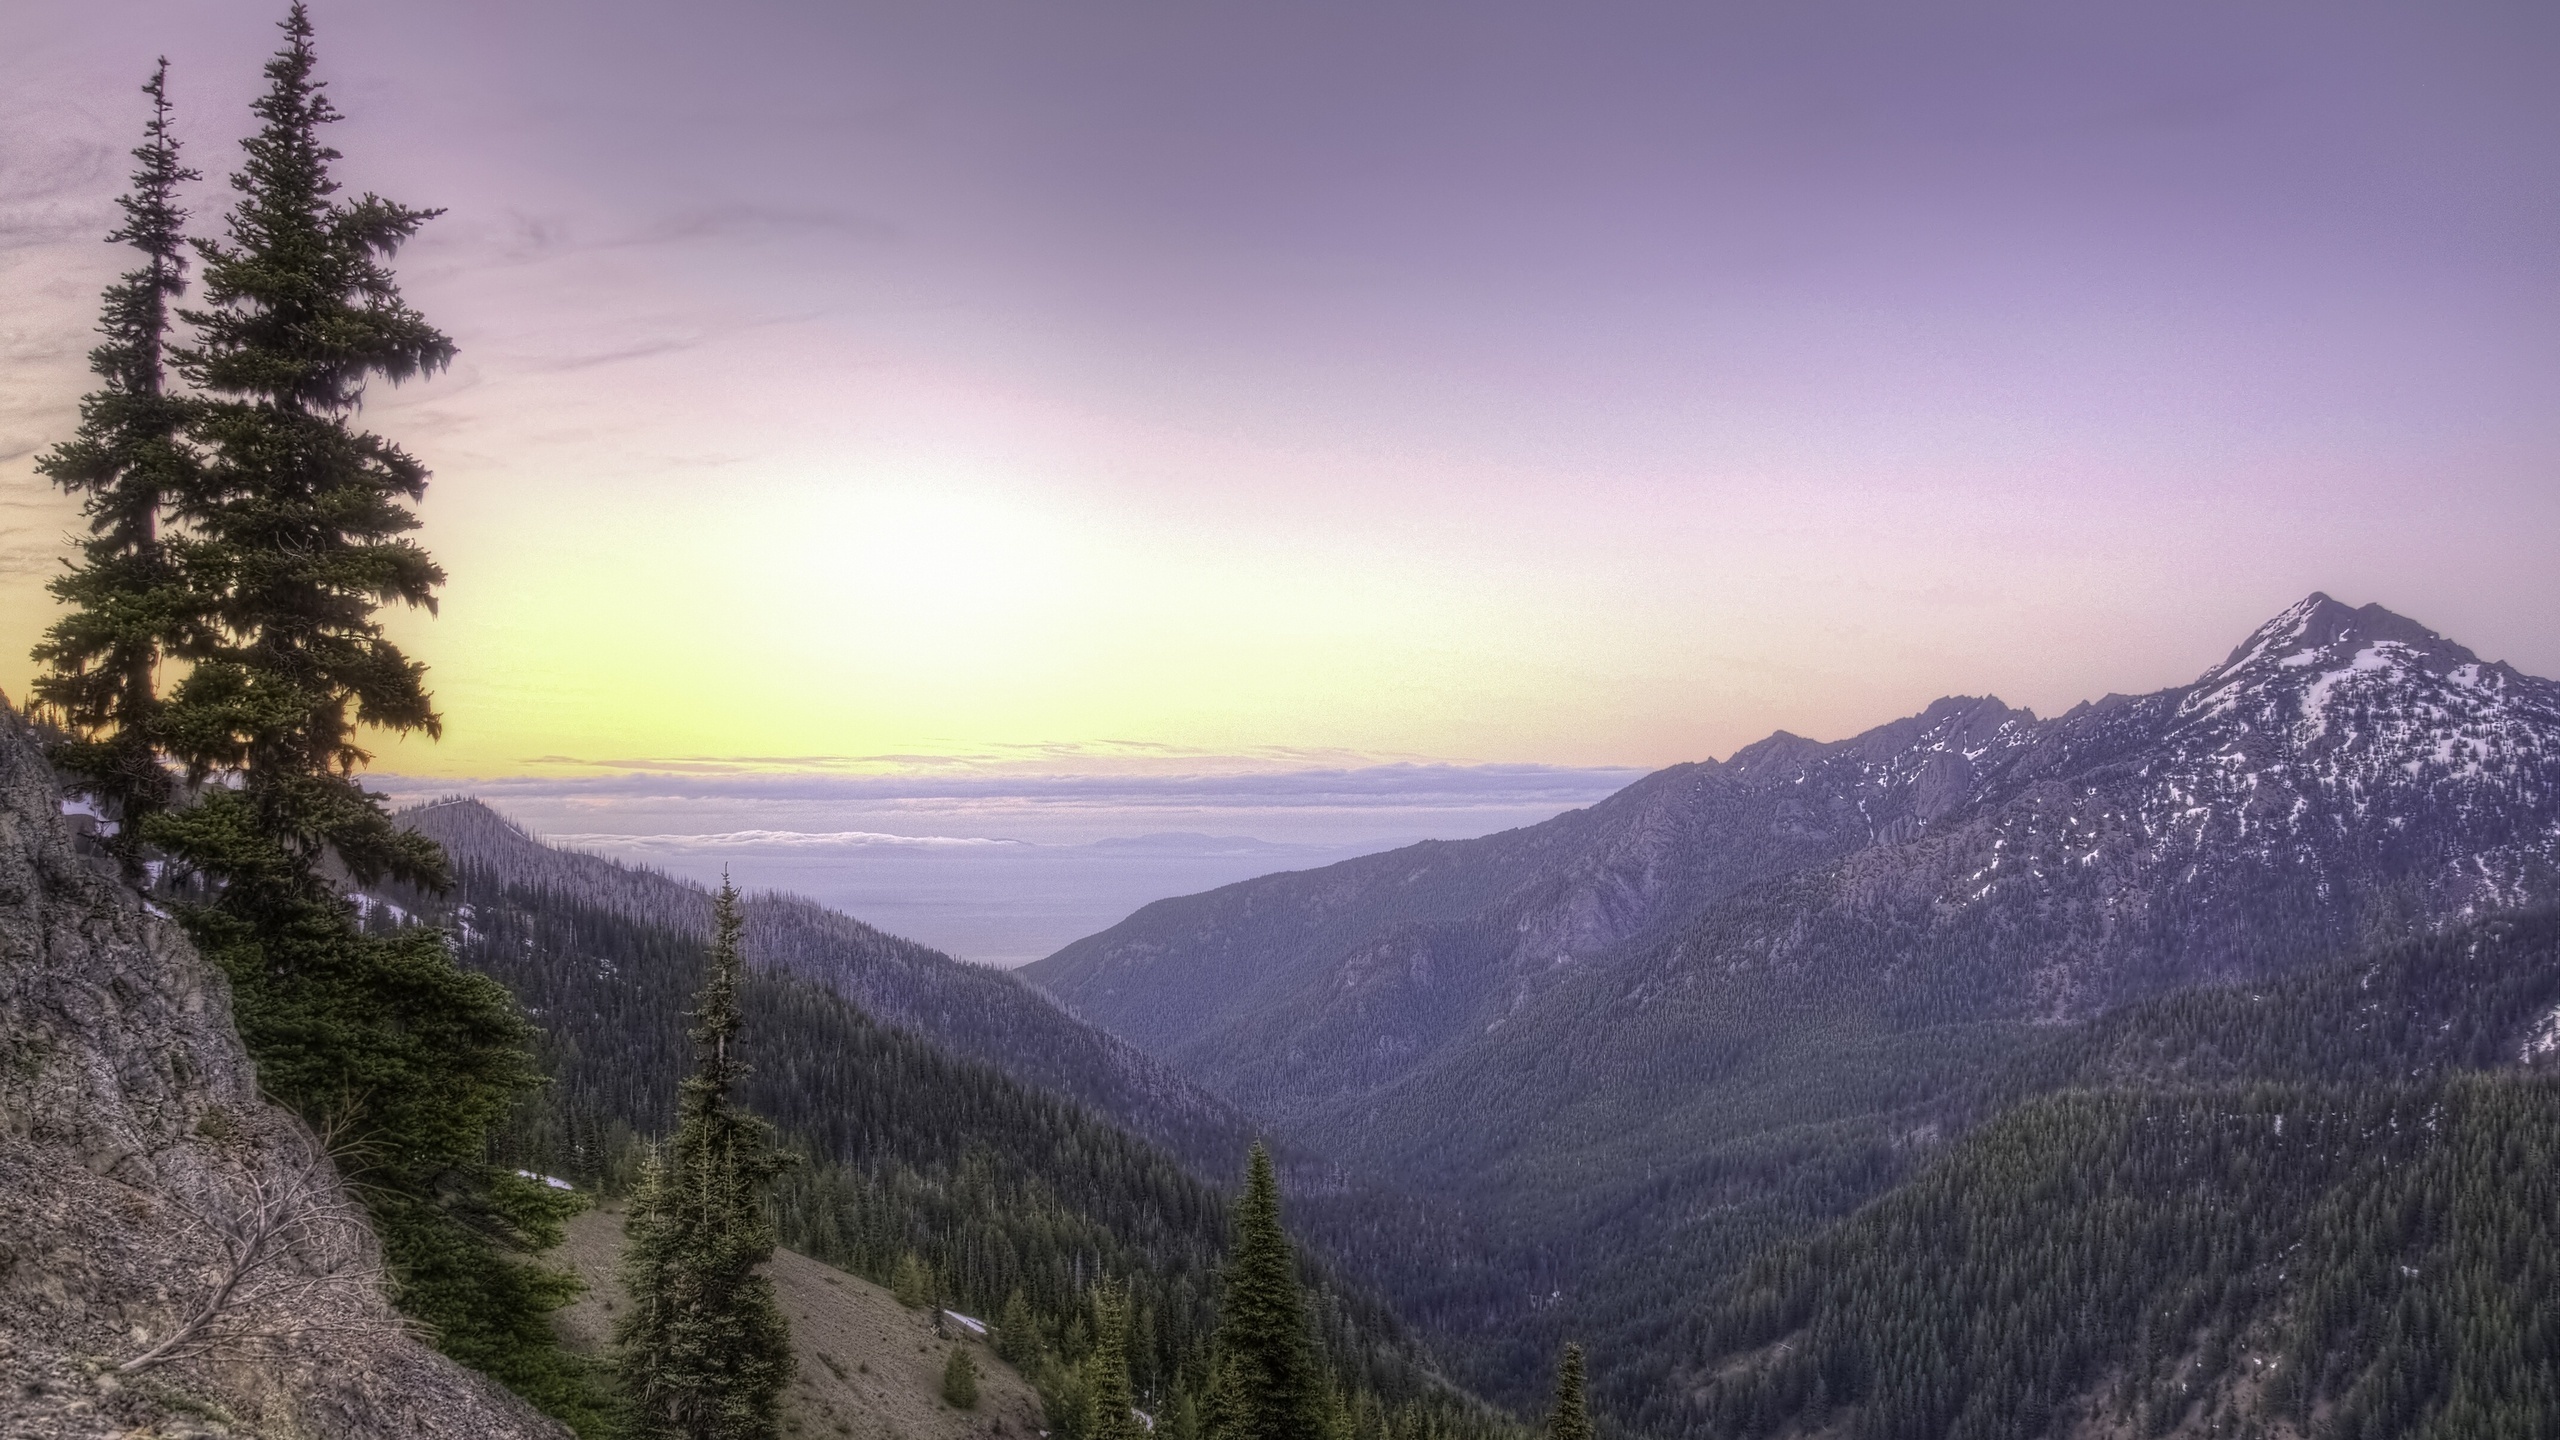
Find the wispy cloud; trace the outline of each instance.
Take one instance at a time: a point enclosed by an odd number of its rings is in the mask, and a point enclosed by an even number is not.
[[[1601,800],[1642,773],[1630,768],[1417,761],[1326,766],[1282,765],[1270,755],[1143,754],[1176,747],[1107,745],[1039,747],[1037,756],[704,757],[644,770],[577,766],[553,756],[553,773],[463,779],[374,775],[367,782],[402,803],[458,794],[475,796],[537,832],[588,848],[668,858],[723,853],[804,856],[1014,854],[1003,847],[952,847],[947,837],[1001,837],[1050,854],[1056,846],[1143,845],[1185,854],[1240,853],[1258,844],[1367,847],[1482,834],[1538,821]],[[1093,768],[1067,770],[1057,757],[1079,751]]]

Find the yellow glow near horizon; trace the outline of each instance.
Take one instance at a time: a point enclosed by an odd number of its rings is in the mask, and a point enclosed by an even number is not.
[[[872,485],[818,479],[660,496],[645,510],[603,516],[537,505],[497,526],[459,528],[439,548],[455,578],[438,619],[407,615],[394,623],[403,644],[431,663],[452,724],[443,746],[395,745],[382,764],[417,773],[490,773],[551,753],[596,758],[686,755],[852,755],[1064,740],[1140,738],[1216,749],[1278,743],[1440,751],[1439,701],[1469,688],[1461,614],[1442,577],[1264,543],[1106,521],[985,486],[912,475]]]

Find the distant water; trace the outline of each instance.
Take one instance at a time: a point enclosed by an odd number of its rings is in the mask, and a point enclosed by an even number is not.
[[[1044,957],[1076,939],[1107,928],[1152,900],[1198,892],[1276,871],[1314,868],[1378,848],[1295,845],[1201,836],[1156,836],[1072,846],[1031,844],[786,846],[692,836],[678,846],[662,837],[554,836],[557,843],[646,865],[707,883],[717,883],[724,864],[741,889],[797,892],[880,928],[967,960],[1009,969]]]

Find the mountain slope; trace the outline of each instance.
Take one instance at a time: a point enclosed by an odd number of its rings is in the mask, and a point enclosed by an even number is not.
[[[2001,1084],[2023,1094],[2075,1082],[2003,1113],[1896,1190],[1819,1236],[1771,1249],[1713,1298],[1657,1368],[1644,1416],[1657,1433],[1708,1436],[1789,1431],[1854,1435],[2232,1434],[2358,1436],[2538,1436],[2560,1429],[2560,1031],[2560,911],[2475,923],[2268,984],[2198,990],[2135,1006],[2057,1037]]]
[[[1049,997],[1005,973],[961,962],[798,897],[759,893],[746,899],[746,944],[760,962],[806,977],[845,997],[881,1023],[914,1031],[955,1054],[993,1066],[1027,1085],[1073,1098],[1175,1154],[1199,1174],[1221,1178],[1239,1173],[1254,1131],[1240,1114],[1128,1044],[1064,1014]],[[439,801],[401,812],[401,823],[442,843],[458,867],[481,867],[513,887],[547,891],[688,936],[708,936],[710,907],[708,892],[662,873],[542,844],[475,800]]]
[[[352,1440],[394,1434],[433,1440],[565,1439],[567,1432],[487,1378],[435,1353],[392,1310],[384,1294],[379,1241],[316,1137],[289,1112],[266,1102],[234,1026],[224,975],[105,865],[82,858],[62,817],[60,788],[26,722],[0,700],[0,1435],[36,1438],[208,1433],[198,1422],[218,1416],[230,1435]],[[183,1337],[185,1323],[219,1301],[200,1350],[181,1345],[170,1364],[119,1377],[113,1367]],[[229,1268],[262,1213],[283,1222],[259,1237],[269,1266]]]
[[[2560,865],[2560,688],[2492,663],[2376,605],[2355,611],[2317,594],[2278,616],[2192,685],[2139,698],[2112,696],[2050,721],[1986,700],[1943,699],[1921,714],[1832,745],[1778,734],[1730,758],[1659,771],[1591,809],[1481,840],[1418,846],[1155,904],[1021,972],[1085,1016],[1258,1110],[1300,1120],[1338,1120],[1342,1102],[1389,1086],[1588,972],[1724,905],[1801,912],[1814,907],[1845,921],[1889,911],[1894,929],[1989,941],[2014,961],[1975,1008],[2032,1018],[2064,1018],[2176,983],[2279,971],[2375,932],[2552,894]],[[1781,932],[1768,959],[1792,951]]]
[[[1130,1351],[1135,1381],[1154,1398],[1204,1397],[1214,1275],[1226,1245],[1226,1199],[1172,1156],[1080,1102],[873,1018],[835,986],[772,962],[751,924],[743,946],[749,967],[741,993],[749,1072],[740,1097],[807,1160],[777,1184],[781,1239],[796,1251],[883,1284],[911,1270],[942,1299],[990,1319],[1020,1311],[1024,1368],[1055,1396],[1073,1385],[1067,1370],[1090,1340],[1090,1287],[1105,1275],[1129,1284],[1141,1317]],[[552,1083],[520,1113],[504,1144],[503,1162],[609,1191],[628,1179],[638,1137],[667,1131],[679,1080],[692,1066],[686,1014],[705,967],[705,937],[581,894],[465,859],[448,900],[403,899],[407,911],[449,919],[461,961],[505,983],[542,1030]],[[1341,1381],[1460,1437],[1499,1437],[1506,1428],[1481,1405],[1444,1383],[1389,1310],[1311,1257],[1301,1266],[1327,1352]],[[375,924],[406,923],[377,907]]]
[[[791,1437],[857,1433],[869,1440],[959,1440],[970,1436],[1037,1435],[1046,1420],[1034,1388],[982,1343],[948,1325],[938,1334],[931,1311],[905,1308],[884,1288],[792,1250],[781,1249],[767,1268],[791,1333],[795,1372],[781,1404],[782,1431]],[[602,1356],[613,1325],[628,1301],[618,1273],[624,1242],[622,1212],[599,1207],[571,1219],[563,1247],[550,1258],[571,1268],[588,1287],[579,1300],[556,1316],[565,1344],[576,1353]],[[950,1407],[941,1397],[942,1370],[954,1345],[968,1348],[979,1377],[979,1402],[967,1411]]]
[[[1370,1272],[1482,1385],[1505,1395],[1510,1356],[1570,1334],[1594,1341],[1595,1384],[1624,1415],[1641,1399],[1640,1355],[1661,1345],[1700,1296],[1769,1246],[1828,1223],[1897,1183],[1983,1112],[1968,1099],[2069,1025],[2145,997],[2316,966],[2366,942],[2560,894],[2560,688],[2494,664],[2390,612],[2311,597],[2267,624],[2192,685],[2141,697],[2111,697],[2047,721],[1989,700],[1957,700],[1834,745],[1776,735],[1721,762],[1674,766],[1581,813],[1478,841],[1409,849],[1152,906],[1026,972],[1076,1009],[1354,1165],[1462,1208],[1512,1247],[1502,1263],[1456,1279],[1444,1265],[1384,1255]]]

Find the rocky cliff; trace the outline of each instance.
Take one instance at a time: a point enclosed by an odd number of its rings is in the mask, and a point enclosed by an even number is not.
[[[487,1380],[442,1358],[400,1323],[383,1298],[376,1242],[309,1130],[258,1096],[253,1069],[231,1025],[225,982],[171,923],[74,847],[55,780],[24,720],[0,701],[0,1434],[17,1437],[236,1435],[286,1437],[555,1437],[566,1433]]]

